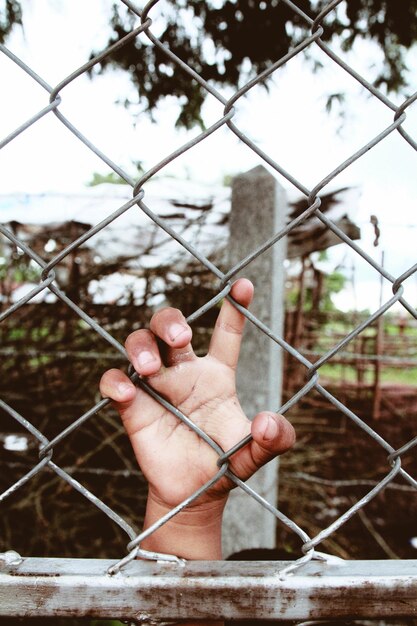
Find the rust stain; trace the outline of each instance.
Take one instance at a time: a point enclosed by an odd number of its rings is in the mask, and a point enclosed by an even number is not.
[[[6,575],[11,576],[18,577],[23,579],[28,578],[56,578],[61,576],[61,574],[59,573],[50,573],[44,572],[41,574],[37,572],[27,572],[9,571]]]

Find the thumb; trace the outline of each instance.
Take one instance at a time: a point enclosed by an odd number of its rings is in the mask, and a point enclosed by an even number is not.
[[[286,452],[294,445],[296,438],[294,428],[284,416],[270,412],[265,411],[257,414],[252,423],[251,430],[253,440],[250,445],[252,457],[257,469],[275,457]]]

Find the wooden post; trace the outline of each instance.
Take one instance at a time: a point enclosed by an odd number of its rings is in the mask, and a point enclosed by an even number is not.
[[[288,209],[284,190],[274,177],[261,165],[238,177],[233,180],[230,226],[230,267],[232,267],[285,226]],[[281,402],[282,372],[282,349],[251,323],[247,323],[245,331],[237,375],[237,384],[239,399],[248,417],[252,418],[261,410],[277,410]],[[282,336],[284,317],[284,293],[285,275],[283,263],[286,257],[286,239],[276,243],[242,271],[240,275],[248,278],[255,284],[255,298],[250,310],[276,334]],[[263,547],[268,549],[276,546],[276,518],[239,489],[235,489],[232,493],[225,512],[223,548],[225,556],[243,549]],[[276,459],[259,471],[248,483],[261,495],[273,505],[277,504],[278,465]]]

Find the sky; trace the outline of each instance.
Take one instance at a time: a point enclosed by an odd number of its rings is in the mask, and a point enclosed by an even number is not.
[[[299,55],[273,76],[269,91],[257,86],[244,98],[237,102],[234,123],[305,186],[311,189],[338,165],[392,122],[393,112],[363,91],[355,81],[318,51],[318,57],[326,67],[314,75],[309,64]],[[335,179],[324,191],[346,186],[355,188],[347,207],[350,216],[361,228],[361,247],[379,262],[383,250],[386,268],[397,277],[416,262],[415,244],[416,228],[417,155],[398,133],[393,133]],[[112,72],[90,80],[85,74],[63,89],[60,111],[109,157],[127,171],[132,173],[132,162],[140,161],[148,168],[198,134],[198,130],[180,131],[174,127],[178,111],[172,98],[168,98],[157,110],[154,123],[138,108],[129,111],[116,102],[135,95],[127,74]],[[24,30],[17,29],[7,42],[8,47],[51,85],[55,85],[87,60],[92,50],[101,50],[109,37],[108,18],[112,0],[98,0],[62,2],[55,0],[24,1]],[[0,151],[0,222],[2,218],[2,196],[18,193],[80,193],[95,172],[106,173],[109,169],[50,113]],[[218,185],[225,176],[248,170],[261,162],[259,157],[224,127],[163,169],[162,175],[188,179],[205,186]],[[3,87],[1,101],[0,138],[4,137],[48,103],[48,94],[11,61],[0,52],[0,72]],[[355,255],[339,246],[331,251],[327,267],[342,266],[349,277],[356,276],[336,301],[339,306],[375,309],[379,301],[379,275]],[[370,79],[374,78],[380,52],[370,44],[363,44],[345,58],[356,69]],[[330,116],[325,110],[326,95],[339,89],[347,93],[343,120],[335,111]],[[222,106],[210,96],[203,109],[206,126],[221,118]],[[404,129],[417,138],[417,109],[415,105],[409,109]],[[406,295],[414,306],[417,301],[417,278],[413,276],[405,283]],[[374,232],[369,220],[372,213],[378,217],[381,230],[380,245],[373,247]],[[414,49],[408,56],[411,82],[417,74],[417,55]],[[278,177],[292,201],[300,195],[285,179]],[[382,298],[388,299],[391,293],[387,284]],[[402,96],[390,96],[394,102],[402,102]],[[28,221],[36,221],[36,215],[28,215]]]

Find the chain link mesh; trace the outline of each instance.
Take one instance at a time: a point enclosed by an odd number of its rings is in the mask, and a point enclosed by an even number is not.
[[[417,435],[399,448],[394,447],[320,383],[320,368],[343,350],[345,346],[398,303],[417,320],[417,312],[404,296],[404,282],[417,272],[417,263],[397,277],[392,275],[338,228],[321,210],[320,192],[336,179],[345,170],[392,133],[399,133],[413,150],[417,150],[417,143],[404,129],[407,110],[417,98],[417,92],[397,105],[350,66],[322,41],[326,16],[337,9],[342,0],[333,0],[314,20],[289,0],[281,0],[309,27],[311,35],[228,98],[224,96],[172,52],[153,32],[152,9],[160,0],[149,2],[141,12],[130,0],[120,0],[137,19],[138,25],[122,39],[78,68],[53,87],[2,44],[0,51],[44,89],[48,104],[0,142],[3,148],[46,116],[54,115],[73,135],[132,187],[132,198],[90,230],[76,239],[47,263],[7,226],[0,225],[1,235],[28,256],[42,271],[41,280],[34,289],[0,315],[0,322],[12,315],[37,295],[48,290],[85,322],[93,333],[97,333],[126,359],[125,349],[117,340],[64,293],[56,278],[55,269],[67,256],[109,225],[123,213],[140,209],[161,229],[177,242],[218,280],[218,294],[187,318],[190,324],[218,304],[221,299],[228,297],[248,320],[301,364],[305,370],[305,385],[277,410],[284,414],[313,390],[317,392],[363,431],[363,436],[375,441],[386,453],[386,475],[364,496],[329,525],[312,537],[271,503],[266,501],[230,471],[229,458],[250,441],[246,438],[229,451],[224,451],[202,430],[136,375],[132,374],[132,380],[194,431],[218,454],[219,471],[209,482],[141,534],[53,460],[54,451],[65,442],[66,438],[88,420],[94,420],[99,412],[110,403],[108,399],[101,400],[50,440],[24,416],[0,399],[0,407],[34,437],[39,445],[39,462],[0,496],[1,503],[47,468],[53,472],[123,529],[129,539],[127,555],[112,568],[111,573],[117,572],[128,562],[139,555],[149,558],[178,559],[174,556],[152,554],[141,550],[141,542],[225,475],[293,532],[301,538],[303,556],[291,566],[291,571],[314,557],[321,558],[317,548],[342,525],[359,512],[398,477],[417,490],[417,479],[402,467],[402,458],[416,451]],[[233,301],[229,294],[232,279],[255,259],[312,216],[318,219],[380,275],[392,284],[392,296],[371,315],[316,361],[312,363],[281,336],[277,336],[259,319]],[[308,199],[309,208],[238,263],[224,272],[153,211],[146,201],[146,183],[166,166],[225,126],[232,133],[274,171]],[[66,86],[88,72],[105,57],[133,39],[155,46],[164,55],[176,64],[179,72],[184,72],[222,105],[223,113],[219,119],[196,137],[165,157],[136,181],[75,126],[60,110]],[[242,131],[234,120],[236,102],[251,90],[302,52],[317,46],[334,63],[392,112],[392,123],[340,163],[311,189],[287,171]]]

